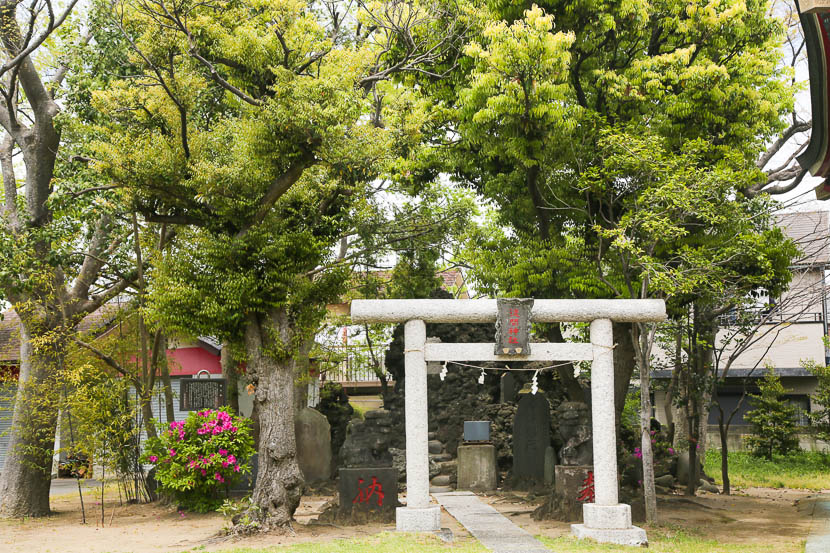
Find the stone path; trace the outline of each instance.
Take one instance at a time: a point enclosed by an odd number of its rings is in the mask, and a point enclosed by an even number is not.
[[[811,511],[812,519],[810,534],[806,542],[805,553],[826,553],[830,552],[830,495],[824,495],[814,499]]]
[[[450,492],[433,494],[437,501],[463,526],[486,547],[490,549],[495,553],[552,553],[545,547],[529,533],[514,524],[492,507],[479,500],[473,492]]]

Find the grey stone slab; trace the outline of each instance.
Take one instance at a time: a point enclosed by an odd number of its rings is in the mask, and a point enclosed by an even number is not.
[[[486,547],[496,553],[552,553],[545,547],[529,533],[517,526],[491,506],[484,503],[471,492],[455,492],[443,494],[433,494],[437,501],[463,526]]]
[[[513,429],[513,477],[519,480],[528,480],[540,483],[544,482],[544,474],[545,450],[551,445],[550,432],[550,410],[548,400],[541,394],[523,394],[519,401]]]

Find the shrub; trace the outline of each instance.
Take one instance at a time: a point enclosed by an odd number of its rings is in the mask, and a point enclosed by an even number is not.
[[[830,443],[830,367],[809,362],[804,364],[805,368],[809,370],[817,379],[817,387],[812,397],[814,407],[811,413],[808,414],[811,423],[813,432],[816,438],[825,442]]]
[[[156,478],[162,491],[173,496],[183,508],[199,512],[213,511],[222,504],[219,495],[244,474],[249,472],[248,461],[254,452],[253,439],[250,428],[244,419],[234,415],[228,406],[217,410],[206,410],[190,413],[185,421],[171,422],[169,426],[160,425],[158,438],[149,439],[142,461],[156,466]]]
[[[754,409],[748,412],[745,418],[752,424],[752,434],[746,441],[756,455],[772,460],[774,454],[785,454],[798,448],[795,419],[796,407],[792,405],[783,397],[786,392],[779,378],[770,367],[759,387],[760,395],[749,395]]]

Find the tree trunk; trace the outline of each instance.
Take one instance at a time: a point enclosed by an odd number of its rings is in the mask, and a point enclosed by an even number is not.
[[[166,422],[169,423],[175,421],[175,417],[174,400],[170,375],[170,371],[167,356],[168,341],[166,336],[162,336],[161,341],[158,364],[160,371],[160,379],[162,383],[165,405]]]
[[[721,463],[721,469],[723,485],[723,489],[722,493],[725,495],[730,495],[731,491],[728,470],[728,426],[724,424],[723,417],[723,413],[722,410],[719,419],[719,431],[721,446],[721,454],[722,458]]]
[[[570,401],[587,403],[587,395],[575,376],[573,364],[562,364],[556,369],[560,380],[565,389],[567,397]],[[565,342],[564,338],[562,334],[560,324],[554,323],[546,333],[546,337],[549,342]]]
[[[634,324],[628,327],[628,342],[631,346],[631,351],[639,368],[640,384],[640,418],[641,440],[641,455],[643,475],[644,504],[647,523],[656,523],[657,515],[654,464],[651,435],[651,414],[652,408],[650,392],[650,368],[651,342],[654,336],[654,332],[644,332],[644,325]],[[624,336],[620,336],[621,341]]]
[[[56,380],[59,353],[54,351],[45,354],[34,351],[27,325],[21,318],[20,331],[20,373],[11,430],[9,436],[7,455],[0,478],[0,516],[12,518],[47,516],[50,512],[49,496],[51,481],[51,472],[58,412],[57,399],[58,386]]]
[[[240,414],[239,403],[239,374],[237,368],[237,364],[231,352],[229,343],[225,342],[222,346],[220,357],[222,376],[226,379],[227,387],[227,404],[235,413]]]
[[[613,323],[613,341],[615,345],[613,353],[614,359],[614,382],[615,416],[617,436],[620,436],[620,423],[631,379],[636,363],[631,323]]]
[[[650,384],[650,376],[647,370],[641,370],[641,384],[640,401],[641,411],[640,415],[641,437],[641,447],[643,471],[643,482],[646,519],[647,523],[655,523],[657,516],[654,464],[650,429],[651,413]]]
[[[258,472],[252,498],[254,508],[247,514],[260,524],[258,530],[263,531],[288,527],[295,511],[299,505],[304,487],[304,481],[297,462],[294,421],[294,361],[289,355],[277,359],[265,352],[266,343],[273,349],[272,337],[276,335],[281,343],[276,347],[288,349],[293,338],[294,330],[285,310],[273,310],[266,322],[255,315],[250,315],[247,322],[245,339],[249,373],[256,388],[254,400],[258,408],[260,426]],[[243,524],[241,516],[234,521],[238,528]]]
[[[139,398],[142,417],[145,430],[148,438],[153,438],[157,437],[157,432],[154,421],[154,416],[152,410],[152,389],[144,389],[139,391]]]

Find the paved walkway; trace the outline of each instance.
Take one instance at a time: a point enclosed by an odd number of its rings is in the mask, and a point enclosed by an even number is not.
[[[76,479],[72,478],[61,478],[57,479],[51,479],[50,496],[64,495],[73,493],[77,495],[78,491],[78,485]],[[91,488],[100,488],[100,481],[89,479],[82,479],[81,483],[84,493],[88,492]]]
[[[826,553],[830,552],[830,495],[822,495],[813,500],[811,509],[812,520],[810,534],[808,537],[805,549],[805,553]]]
[[[514,524],[492,507],[479,500],[473,492],[450,492],[432,494],[441,505],[463,526],[486,547],[490,549],[495,553],[552,553],[545,547],[529,533]]]

